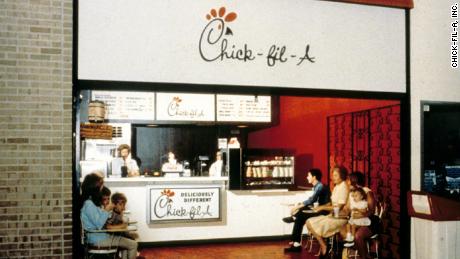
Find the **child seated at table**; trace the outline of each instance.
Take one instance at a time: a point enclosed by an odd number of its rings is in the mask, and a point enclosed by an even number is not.
[[[371,222],[369,217],[355,218],[354,213],[358,212],[362,214],[366,213],[368,209],[367,196],[365,192],[362,188],[356,188],[351,192],[350,207],[351,212],[351,216],[347,225],[347,235],[345,241],[349,243],[354,241],[354,237],[357,229],[361,226],[370,226]]]
[[[120,228],[120,224],[127,228],[128,222],[123,221],[123,212],[125,211],[125,207],[127,202],[127,200],[126,196],[122,193],[117,192],[112,195],[111,200],[113,206],[112,213],[110,217],[106,222],[106,227],[107,229]]]
[[[127,200],[126,196],[122,193],[117,192],[112,195],[111,200],[113,206],[112,213],[111,217],[107,220],[106,224],[106,228],[108,229],[123,228],[127,228],[129,223],[128,220],[123,218],[124,211],[126,206]],[[138,238],[138,234],[136,232],[128,231],[130,232],[126,232],[120,233],[121,235],[131,239],[135,240]]]

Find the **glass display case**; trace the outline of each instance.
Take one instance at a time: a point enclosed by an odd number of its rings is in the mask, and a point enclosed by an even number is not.
[[[256,157],[249,159],[244,162],[244,184],[246,187],[269,186],[292,185],[294,178],[294,156],[275,156],[273,157]]]
[[[229,186],[230,190],[253,189],[272,189],[289,188],[294,186],[295,162],[295,150],[291,149],[230,149],[227,156],[228,170],[230,179]]]
[[[285,188],[290,187],[294,184],[295,160],[294,156],[295,152],[294,150],[282,149],[247,149],[243,151],[242,188],[247,189]]]

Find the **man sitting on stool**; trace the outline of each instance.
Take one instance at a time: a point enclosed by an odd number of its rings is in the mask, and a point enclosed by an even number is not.
[[[291,217],[282,218],[285,223],[290,223],[294,222],[294,225],[291,237],[290,247],[283,250],[286,252],[301,252],[301,246],[300,242],[301,240],[302,230],[307,219],[311,217],[317,216],[323,214],[320,212],[304,213],[303,210],[309,210],[308,206],[313,206],[316,202],[321,205],[328,203],[330,198],[329,191],[321,182],[322,172],[318,169],[312,169],[308,172],[307,177],[308,183],[313,184],[313,193],[311,197],[301,203],[299,203],[291,209]]]

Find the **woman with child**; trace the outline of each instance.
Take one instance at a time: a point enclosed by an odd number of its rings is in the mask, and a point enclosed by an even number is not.
[[[103,198],[102,191],[104,187],[103,184],[103,178],[101,174],[93,173],[86,176],[82,184],[81,204],[82,204],[80,216],[81,217],[82,225],[85,230],[100,230],[104,228],[126,228],[126,223],[117,224],[117,225],[108,224],[108,221],[111,216],[111,212],[113,208],[113,204],[107,204],[103,205]],[[135,259],[137,255],[137,242],[131,239],[124,237],[111,235],[102,231],[102,233],[88,233],[87,240],[89,244],[99,246],[116,246],[122,249],[123,258]]]

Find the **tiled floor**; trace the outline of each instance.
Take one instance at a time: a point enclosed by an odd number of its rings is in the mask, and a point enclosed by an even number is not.
[[[287,246],[287,241],[265,241],[263,242],[253,242],[241,243],[219,244],[195,245],[184,246],[160,247],[145,249],[141,250],[141,255],[149,259],[151,258],[158,259],[215,259],[266,259],[312,259],[316,258],[313,253],[316,253],[317,249],[312,249],[315,251],[310,254],[303,248],[301,253],[284,253],[283,249]]]

